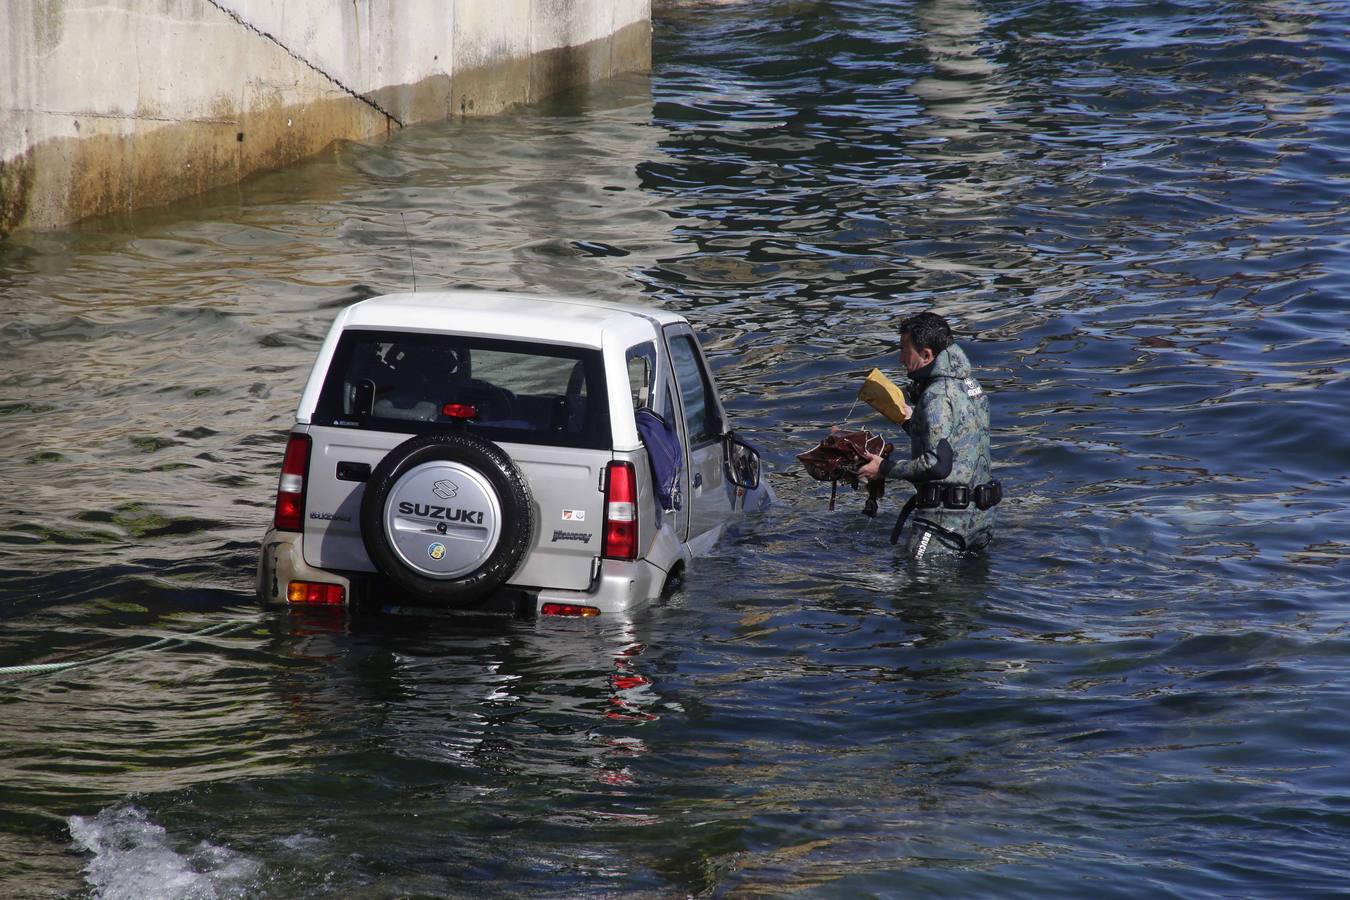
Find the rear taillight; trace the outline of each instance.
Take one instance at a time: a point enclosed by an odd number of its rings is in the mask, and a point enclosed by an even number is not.
[[[591,606],[548,602],[541,605],[540,614],[546,616],[573,617],[595,617],[600,615],[600,609]]]
[[[291,434],[286,449],[277,494],[274,521],[276,530],[301,531],[303,526],[304,493],[311,443],[307,435]]]
[[[342,605],[345,601],[345,589],[342,585],[327,583],[300,581],[292,581],[288,583],[287,599],[290,604]]]
[[[608,466],[606,477],[604,535],[602,555],[607,558],[627,560],[636,559],[638,550],[637,489],[634,465],[628,462],[611,462]]]

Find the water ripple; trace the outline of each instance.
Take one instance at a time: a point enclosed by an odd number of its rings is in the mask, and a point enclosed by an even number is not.
[[[1332,894],[1345,882],[1345,597],[1350,546],[1346,294],[1348,12],[1324,0],[1076,4],[1058,0],[657,4],[655,70],[509,116],[410,128],[386,142],[341,145],[308,164],[170,207],[0,243],[0,434],[10,477],[0,504],[0,666],[101,659],[51,676],[6,678],[0,758],[10,790],[0,831],[0,883],[7,893],[145,895],[809,893],[813,895],[1117,893],[1139,883],[1162,895]],[[664,306],[697,319],[737,427],[760,444],[783,504],[734,528],[671,601],[634,623],[527,623],[474,618],[374,621],[249,611],[257,540],[268,520],[285,433],[311,360],[338,306],[413,284],[459,286],[578,294]],[[930,306],[952,318],[993,399],[995,462],[1010,491],[990,557],[938,572],[892,559],[882,524],[862,519],[849,493],[834,513],[792,457],[848,414],[860,376],[875,365],[894,373],[896,318]],[[240,631],[192,637],[222,621]]]

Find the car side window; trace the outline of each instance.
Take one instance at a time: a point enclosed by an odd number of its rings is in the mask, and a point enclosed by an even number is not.
[[[653,403],[653,391],[656,366],[656,351],[654,342],[647,342],[628,349],[626,356],[628,377],[634,408],[651,407]]]
[[[685,334],[671,336],[670,345],[672,362],[684,408],[684,415],[690,446],[697,446],[717,439],[719,430],[715,400],[711,397],[710,383],[703,368],[702,361],[692,336]]]

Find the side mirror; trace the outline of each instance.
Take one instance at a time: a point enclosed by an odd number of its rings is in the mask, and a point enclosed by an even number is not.
[[[737,437],[734,433],[728,433],[724,440],[724,453],[726,473],[728,481],[737,487],[747,490],[753,490],[759,487],[760,479],[760,454],[753,446]]]

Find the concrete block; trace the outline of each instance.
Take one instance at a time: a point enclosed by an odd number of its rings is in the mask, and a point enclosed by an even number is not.
[[[376,137],[404,124],[461,115],[497,112],[620,72],[650,67],[649,0],[349,0],[0,0],[0,236],[17,227],[49,227],[92,215],[160,204],[236,181],[251,172],[290,165],[338,140]]]

